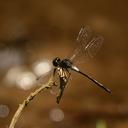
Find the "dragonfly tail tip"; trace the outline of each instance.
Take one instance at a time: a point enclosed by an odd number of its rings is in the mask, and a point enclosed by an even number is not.
[[[111,94],[112,93],[110,89],[107,89],[106,91]]]

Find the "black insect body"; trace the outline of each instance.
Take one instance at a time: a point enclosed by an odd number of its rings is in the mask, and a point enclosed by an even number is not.
[[[79,68],[74,65],[73,60],[77,58],[80,58],[81,54],[82,55],[92,58],[97,52],[101,46],[103,41],[103,38],[100,36],[90,36],[90,29],[85,27],[82,27],[78,35],[77,40],[79,44],[79,48],[78,46],[77,49],[73,50],[75,51],[73,55],[72,55],[69,60],[68,58],[62,60],[58,57],[56,57],[53,61],[53,66],[55,67],[53,75],[57,72],[60,80],[59,90],[59,94],[57,96],[57,103],[59,103],[63,94],[66,84],[67,84],[71,74],[70,72],[71,70],[76,72],[84,76],[93,82],[98,86],[104,90],[109,93],[111,93],[111,91],[102,84],[90,76],[80,71]]]

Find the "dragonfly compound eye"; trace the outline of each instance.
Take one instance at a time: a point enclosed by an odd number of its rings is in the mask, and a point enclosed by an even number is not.
[[[59,57],[58,57],[53,60],[53,64],[55,67],[59,66],[59,65],[61,61]]]

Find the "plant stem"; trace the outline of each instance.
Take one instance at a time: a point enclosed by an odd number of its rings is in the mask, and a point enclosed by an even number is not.
[[[31,93],[30,94],[23,102],[22,104],[19,104],[19,106],[12,119],[10,124],[9,128],[14,128],[19,118],[22,113],[23,109],[28,105],[30,101],[32,101],[34,97],[38,95],[40,93],[46,90],[51,88],[53,84],[52,77],[51,77],[49,81],[47,81],[49,82],[45,84],[40,87],[33,92]]]

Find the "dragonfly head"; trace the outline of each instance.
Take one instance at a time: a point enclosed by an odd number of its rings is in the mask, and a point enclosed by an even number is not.
[[[55,67],[59,66],[61,62],[61,59],[58,57],[57,57],[52,61],[54,62],[52,62]]]

